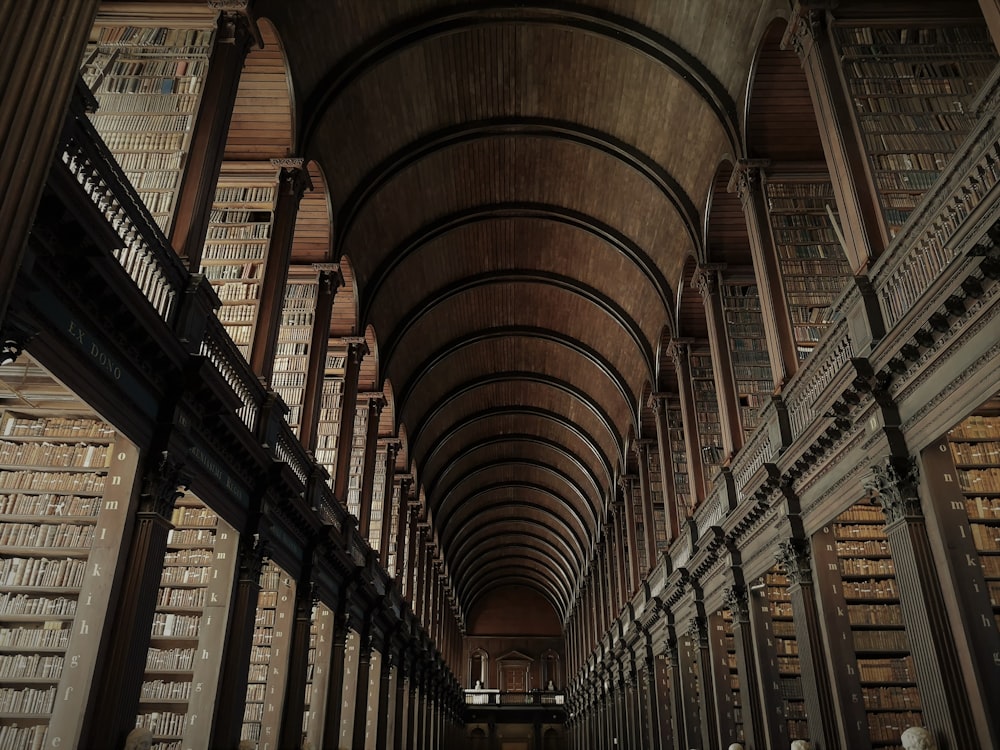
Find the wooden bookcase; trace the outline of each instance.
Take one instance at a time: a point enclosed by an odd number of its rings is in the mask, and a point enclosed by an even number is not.
[[[169,228],[197,113],[214,38],[214,24],[210,20],[202,28],[169,28],[150,25],[145,27],[110,24],[99,18],[92,30],[81,67],[81,74],[99,102],[99,110],[89,117],[161,228],[166,232]]]
[[[786,725],[788,741],[809,739],[809,727],[806,721],[806,710],[805,697],[802,691],[802,670],[799,661],[799,647],[795,632],[795,624],[792,619],[792,599],[788,592],[788,577],[775,566],[764,575],[762,594],[762,615],[760,619],[768,636],[770,666],[782,707],[780,713]]]
[[[744,281],[724,281],[721,286],[722,298],[740,413],[740,422],[746,441],[751,437],[757,425],[759,410],[768,403],[774,388],[758,291],[755,283]]]
[[[201,262],[201,271],[212,284],[222,303],[216,314],[244,357],[248,357],[256,326],[261,283],[263,279],[273,220],[277,191],[277,170],[269,163],[247,162],[225,162],[222,168],[217,186]]]
[[[654,536],[657,554],[666,552],[669,546],[668,537],[663,476],[661,471],[659,453],[657,448],[654,444],[646,453],[648,457],[648,472],[654,527]]]
[[[110,585],[122,541],[137,463],[137,450],[103,421],[91,415],[56,416],[46,411],[19,409],[0,412],[0,746],[16,750],[77,744],[109,603]]]
[[[400,520],[401,485],[397,482],[393,482],[391,505],[389,509],[389,516],[390,524],[388,549],[386,557],[387,562],[386,569],[387,574],[394,579],[397,578],[397,555],[396,542]]]
[[[666,414],[670,452],[676,497],[679,507],[690,513],[693,506],[693,497],[691,491],[684,434],[683,415],[679,402],[675,399],[671,399],[668,403]]]
[[[855,504],[817,534],[813,546],[816,555],[818,586],[825,610],[837,614],[828,618],[830,654],[838,682],[846,697],[859,693],[861,700],[850,704],[845,722],[865,727],[857,739],[857,747],[898,748],[901,733],[909,726],[922,726],[921,701],[916,682],[916,675],[896,586],[894,566],[884,528],[884,515],[880,507],[862,501]]]
[[[290,268],[290,274],[285,290],[281,319],[276,347],[272,378],[272,386],[288,407],[287,422],[296,435],[300,434],[301,422],[309,355],[318,290],[318,280],[311,268],[308,275],[293,274]]]
[[[765,181],[772,235],[777,255],[799,361],[806,359],[832,321],[830,307],[846,288],[851,278],[851,269],[827,209],[836,214],[836,202],[829,176],[824,172],[785,175],[768,174]]]
[[[331,487],[335,477],[336,456],[343,402],[344,382],[344,370],[346,362],[346,354],[341,350],[334,350],[332,341],[331,348],[326,357],[325,373],[321,398],[321,406],[317,429],[317,445],[315,453],[317,462],[326,468],[330,476]]]
[[[700,673],[699,656],[699,648],[697,637],[690,633],[678,634],[678,654],[680,670],[680,677],[684,716],[683,724],[690,745],[701,746],[701,739],[704,709],[702,705],[703,695],[703,687]],[[706,736],[704,742],[709,741]]]
[[[723,608],[709,618],[710,628],[710,648],[713,664],[714,692],[717,708],[721,746],[728,747],[731,743],[744,743],[744,731],[740,693],[740,678],[738,670],[734,632],[731,611]]]
[[[997,64],[997,56],[986,24],[959,24],[936,21],[915,21],[910,23],[874,24],[845,21],[834,28],[843,73],[854,109],[854,115],[868,159],[889,237],[895,237],[926,191],[933,185],[978,119],[972,112],[974,98]]]
[[[368,542],[371,549],[381,552],[381,540],[383,524],[385,520],[385,485],[387,454],[387,448],[383,446],[377,446],[374,469],[374,479],[369,524]]]
[[[692,347],[689,357],[690,369],[699,444],[698,448],[701,454],[706,490],[706,496],[710,494],[718,471],[725,457],[723,447],[717,391],[710,351],[706,347]]]
[[[361,498],[361,486],[363,478],[365,459],[368,419],[368,407],[366,398],[358,401],[352,434],[351,456],[349,467],[349,479],[347,497],[347,509],[350,514],[359,519],[360,514]]]
[[[285,679],[295,599],[294,581],[273,562],[267,561],[261,573],[252,649],[248,677],[248,682],[241,739],[255,742],[258,750],[276,750],[285,686]]]
[[[327,683],[332,653],[333,629],[334,614],[327,606],[318,603],[314,605],[311,619],[307,674],[305,692],[305,707],[303,721],[303,747],[307,741],[314,748],[322,747],[326,702]]]
[[[176,504],[171,520],[174,527],[169,533],[154,617],[137,722],[153,732],[155,750],[180,750],[185,747],[207,746],[228,617],[228,603],[233,581],[238,537],[236,532],[193,494],[187,493]]]
[[[636,479],[629,483],[631,497],[627,499],[633,504],[636,546],[635,552],[637,559],[640,576],[645,576],[649,569],[649,563],[645,541],[645,519],[643,513],[643,505],[640,482]]]
[[[948,439],[971,533],[971,539],[979,558],[995,620],[1000,630],[1000,416],[973,415],[968,417],[949,433]]]

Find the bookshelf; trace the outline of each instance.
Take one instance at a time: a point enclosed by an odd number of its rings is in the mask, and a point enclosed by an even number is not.
[[[324,379],[322,388],[320,412],[317,429],[317,445],[315,453],[317,462],[326,468],[330,476],[330,487],[333,485],[336,463],[337,443],[339,434],[344,387],[344,374],[346,362],[346,353],[343,348],[335,349],[332,340],[326,358]]]
[[[222,166],[211,212],[205,246],[202,254],[200,271],[212,284],[222,303],[216,314],[244,357],[248,357],[256,325],[259,300],[274,214],[277,190],[277,172],[270,164],[226,162]]]
[[[308,743],[317,748],[322,746],[326,699],[326,683],[329,672],[332,646],[333,612],[323,604],[318,603],[313,606],[310,629],[310,639],[305,694],[305,705],[302,731],[303,748]]]
[[[207,746],[212,715],[198,715],[204,708],[214,705],[228,614],[228,603],[233,581],[238,534],[193,494],[187,493],[177,501],[171,520],[173,529],[169,532],[154,616],[137,721],[152,732],[154,750],[179,750],[184,747]]]
[[[365,458],[369,412],[367,398],[359,401],[355,415],[352,436],[351,455],[349,467],[349,477],[347,497],[347,511],[356,518],[360,518],[361,496],[361,486],[363,478]]]
[[[76,744],[109,603],[108,577],[115,567],[126,522],[138,451],[103,421],[91,415],[55,416],[40,410],[0,410],[0,746],[14,750]]]
[[[683,702],[684,720],[681,726],[685,727],[689,744],[701,745],[698,739],[703,722],[702,689],[699,660],[699,635],[695,632],[687,632],[678,636],[678,653],[680,668],[681,694]]]
[[[995,621],[1000,631],[1000,416],[975,414],[966,418],[948,434],[948,440],[968,521],[971,540],[978,555]]]
[[[99,19],[93,28],[82,61],[81,74],[99,102],[100,108],[89,118],[128,177],[160,227],[166,232],[169,228],[198,110],[202,88],[213,43],[214,25],[197,28],[142,27],[104,24]]]
[[[772,567],[764,576],[765,627],[770,633],[772,671],[776,673],[776,685],[782,708],[781,715],[786,725],[788,741],[807,740],[809,735],[806,714],[797,639],[793,620],[791,599],[788,590],[788,578],[778,567]]]
[[[389,576],[393,578],[397,578],[396,564],[397,560],[397,555],[396,542],[399,528],[400,518],[400,507],[402,490],[399,482],[393,482],[391,505],[389,509],[389,516],[390,524],[388,549],[386,557],[387,562],[386,567],[386,571]]]
[[[830,638],[830,658],[848,691],[860,694],[862,702],[851,707],[850,721],[861,721],[867,728],[867,736],[857,738],[858,747],[899,748],[900,734],[909,726],[923,726],[920,695],[916,683],[916,675],[896,586],[894,565],[884,528],[884,512],[878,507],[862,500],[852,506],[821,531],[813,545],[826,603],[836,614],[829,625],[844,632],[844,639]]]
[[[703,466],[706,496],[711,493],[717,473],[725,457],[722,440],[721,426],[712,361],[709,349],[705,347],[692,347],[690,354],[690,374],[693,394],[700,454]]]
[[[281,319],[276,346],[272,378],[272,386],[288,407],[287,422],[298,437],[300,432],[311,337],[315,315],[318,290],[318,281],[314,271],[311,278],[290,278],[286,284]]]
[[[710,618],[710,626],[712,630],[712,642],[713,676],[715,683],[715,698],[718,708],[719,729],[723,738],[722,744],[727,746],[734,742],[744,743],[744,731],[740,693],[740,678],[737,663],[736,646],[731,612],[727,609],[721,609]]]
[[[768,175],[765,184],[772,235],[777,255],[799,361],[806,360],[832,321],[830,307],[847,287],[851,277],[851,269],[832,223],[827,208],[836,214],[836,202],[832,185],[826,173],[796,175]]]
[[[676,498],[679,506],[689,514],[693,508],[693,497],[691,491],[687,460],[683,422],[683,414],[679,403],[676,399],[672,399],[668,402],[666,413],[670,452]]]
[[[750,439],[758,422],[758,412],[769,400],[774,388],[757,286],[753,283],[737,283],[724,281],[721,286],[722,301],[738,399],[740,422],[746,441]]]
[[[947,24],[925,21],[906,24],[881,24],[877,26],[847,22],[834,28],[843,72],[890,238],[897,234],[924,194],[935,182],[978,119],[971,111],[973,100],[995,67],[997,58],[988,29],[982,24]]]
[[[657,554],[666,552],[669,545],[668,540],[667,519],[665,505],[665,494],[663,478],[660,465],[659,452],[654,442],[644,453],[648,460],[648,471],[654,528],[654,536]]]
[[[374,474],[368,536],[369,547],[380,552],[382,531],[385,515],[385,483],[387,467],[388,453],[386,446],[379,446],[376,451]]]
[[[258,750],[274,750],[277,745],[284,691],[284,682],[289,649],[288,644],[294,613],[294,584],[291,578],[271,561],[262,568],[255,621],[241,739],[255,743]]]
[[[645,576],[649,569],[649,562],[646,548],[645,523],[640,481],[634,477],[628,483],[629,500],[632,504],[635,530],[636,547],[635,551],[641,576]]]

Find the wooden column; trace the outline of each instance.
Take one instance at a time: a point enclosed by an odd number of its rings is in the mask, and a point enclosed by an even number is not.
[[[612,495],[615,512],[615,539],[616,559],[620,608],[630,599],[636,589],[629,583],[628,573],[629,561],[626,557],[626,545],[624,541],[627,537],[625,526],[625,505],[617,500],[617,495]],[[631,547],[627,550],[631,555]]]
[[[763,750],[769,746],[765,733],[765,714],[773,713],[768,706],[762,705],[759,687],[761,681],[754,657],[755,642],[750,623],[749,603],[746,589],[742,582],[738,582],[724,591],[725,605],[731,613],[738,674],[740,682],[739,694],[742,720],[746,745],[754,750]]]
[[[663,494],[664,510],[667,521],[668,543],[676,539],[679,533],[679,522],[677,501],[672,458],[667,421],[668,394],[660,393],[655,393],[650,396],[650,406],[653,410],[657,436],[656,441],[656,449],[660,464],[661,481],[663,486]]]
[[[179,488],[187,483],[180,462],[165,451],[149,456],[144,470],[136,517],[128,548],[117,606],[108,629],[113,637],[95,672],[87,713],[88,719],[82,728],[80,747],[124,746],[126,736],[135,726],[151,633],[151,625],[156,604],[169,531],[173,528],[170,520],[175,502],[183,493]],[[92,575],[102,575],[102,571],[94,571]]]
[[[616,493],[619,498],[624,498],[618,502],[624,511],[624,519],[625,532],[628,543],[627,576],[629,583],[628,589],[630,594],[634,592],[640,581],[638,561],[638,550],[637,546],[640,542],[637,537],[634,505],[631,501],[631,494],[628,490],[628,480],[622,475],[616,484]]]
[[[851,115],[852,103],[842,83],[836,51],[830,32],[826,7],[832,7],[836,3],[796,0],[782,46],[794,49],[802,61],[838,206],[842,232],[846,243],[845,252],[854,272],[859,274],[883,253],[888,243],[888,237],[867,165],[867,157],[855,132]]]
[[[766,741],[762,748],[781,750],[789,746],[790,741],[780,681],[781,675],[778,664],[774,627],[765,590],[758,587],[750,587],[748,611],[754,662],[758,677],[756,689],[758,695],[757,702],[761,707],[760,721]]]
[[[270,241],[267,254],[263,279],[260,285],[260,296],[257,312],[257,319],[250,351],[250,363],[252,371],[269,384],[272,376],[277,342],[280,326],[289,267],[291,258],[297,212],[303,195],[309,184],[309,177],[301,158],[291,159],[271,160],[272,165],[279,169],[277,195]]]
[[[331,264],[315,264],[319,274],[317,301],[309,350],[300,432],[300,441],[307,451],[315,451],[318,439],[317,430],[321,409],[327,351],[328,352],[330,320],[336,291],[344,282],[338,266]]]
[[[741,159],[734,168],[728,191],[737,193],[743,207],[750,247],[773,381],[777,389],[781,389],[798,369],[798,358],[787,300],[782,286],[780,266],[771,231],[768,208],[762,182],[762,170],[770,163],[766,160],[749,160]]]
[[[698,437],[694,395],[691,381],[689,356],[691,339],[672,339],[668,345],[667,354],[674,361],[678,385],[678,392],[682,416],[687,466],[692,495],[691,500],[696,508],[705,500],[706,487]],[[694,508],[687,508],[687,514],[689,517]]]
[[[811,743],[825,750],[835,750],[842,747],[838,727],[836,707],[821,626],[812,573],[811,546],[807,540],[795,537],[779,543],[778,561],[786,573],[798,648],[802,682]]]
[[[648,568],[647,573],[656,567],[657,554],[655,535],[655,522],[652,504],[649,469],[649,453],[651,441],[647,440],[636,441],[635,448],[637,454],[638,472],[644,527],[644,542],[646,547]]]
[[[4,3],[0,10],[0,80],[4,81],[0,95],[0,179],[4,188],[0,193],[0,236],[4,237],[0,250],[0,328],[4,320],[27,240],[56,149],[89,34],[99,5],[98,0],[38,0],[31,3]]]
[[[266,547],[251,535],[241,535],[237,579],[231,603],[220,673],[216,707],[214,711],[210,747],[234,747],[239,743],[242,729],[243,710],[246,700],[249,666],[252,649],[261,574]]]
[[[358,384],[361,362],[369,350],[363,337],[344,337],[344,341],[347,345],[344,384],[342,399],[341,418],[338,435],[335,470],[333,478],[333,495],[346,508],[350,463],[352,449],[354,424],[357,404]]]
[[[310,644],[310,633],[313,605],[313,589],[309,576],[311,572],[311,565],[304,565],[304,574],[296,585],[294,617],[292,624],[290,640],[288,644],[289,656],[286,668],[287,672],[279,733],[279,747],[296,747],[301,744],[303,719],[305,708],[305,692]]]
[[[678,748],[687,737],[688,712],[685,697],[682,661],[680,657],[680,643],[676,633],[676,629],[671,620],[667,627],[666,650],[669,665],[668,678],[671,703],[670,717],[674,746]]]
[[[947,437],[942,437],[921,451],[921,494],[928,499],[925,505],[928,523],[941,539],[942,544],[937,547],[939,577],[943,583],[948,609],[952,614],[952,628],[963,635],[955,641],[960,649],[965,645],[971,665],[975,677],[968,681],[973,706],[1000,706],[1000,659],[993,658],[1000,653],[1000,635],[994,615],[989,589],[975,541],[966,504]],[[987,710],[982,718],[989,736],[981,740],[982,746],[1000,746],[1000,712]]]
[[[419,558],[417,552],[417,534],[419,506],[414,496],[412,496],[408,505],[407,541],[405,549],[406,555],[405,565],[403,567],[404,575],[403,596],[409,601],[412,611],[415,607],[414,576],[414,568]]]
[[[391,749],[396,750],[405,750],[405,724],[407,718],[405,710],[409,693],[410,671],[408,664],[403,654],[400,654],[395,691],[393,731]]]
[[[1000,0],[979,0],[979,4],[988,27],[995,47],[1000,50]]]
[[[942,592],[917,489],[916,461],[910,456],[891,456],[871,464],[872,477],[866,488],[876,494],[886,516],[886,533],[894,563],[901,607],[911,652],[915,664],[925,723],[944,747],[969,750],[980,747],[968,694],[961,670],[961,665]]]
[[[697,606],[699,614],[690,621],[689,637],[695,641],[694,645],[697,649],[697,660],[701,690],[700,714],[701,718],[700,728],[704,745],[709,750],[720,750],[720,739],[717,729],[719,725],[718,705],[712,698],[712,688],[714,684],[708,626],[708,619],[703,613],[703,607],[700,602]]]
[[[356,689],[354,707],[352,739],[352,750],[365,750],[366,728],[368,701],[368,693],[372,652],[372,640],[370,630],[371,626],[370,622],[366,622],[360,634],[359,645],[359,656],[357,674],[351,679],[356,679]]]
[[[375,740],[375,747],[380,750],[387,747],[388,730],[391,717],[395,714],[390,708],[390,695],[392,671],[396,666],[398,661],[391,645],[386,642],[379,678],[379,695],[377,713],[377,720]]]
[[[219,18],[215,42],[203,86],[201,103],[192,136],[184,172],[177,195],[176,208],[169,239],[192,273],[198,272],[215,194],[242,69],[254,38],[255,31],[253,22],[244,12],[223,12]]]
[[[720,288],[723,264],[702,264],[697,269],[692,283],[698,290],[704,303],[708,332],[708,338],[720,420],[721,434],[726,463],[742,445],[743,433],[740,422],[738,397]]]
[[[644,708],[646,719],[646,733],[642,739],[641,746],[650,750],[661,750],[660,713],[659,709],[660,701],[655,670],[655,661],[647,633],[642,675],[645,703]]]
[[[384,571],[388,569],[388,558],[390,542],[394,496],[395,468],[396,458],[401,445],[400,441],[394,438],[387,442],[385,458],[386,462],[383,490],[383,514],[379,550],[380,562]],[[399,512],[397,525],[402,525],[403,514]],[[397,543],[396,550],[397,560],[402,551]],[[400,496],[400,503],[402,504],[403,496],[401,491]],[[396,510],[401,511],[402,507]]]
[[[334,615],[331,662],[328,677],[323,744],[323,750],[337,750],[340,746],[344,680],[348,631],[348,620],[344,613],[348,592],[342,592],[340,605]]]
[[[387,404],[383,393],[373,393],[366,396],[367,400],[368,417],[366,427],[364,460],[360,493],[359,519],[359,532],[361,537],[367,541],[369,535],[371,511],[379,427],[379,420],[382,408]]]

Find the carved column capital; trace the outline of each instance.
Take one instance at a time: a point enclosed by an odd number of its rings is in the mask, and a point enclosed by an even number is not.
[[[672,338],[668,343],[666,349],[666,355],[672,359],[678,368],[682,365],[686,365],[691,344],[694,339],[684,338]]]
[[[734,622],[745,623],[749,623],[749,606],[747,592],[744,586],[735,583],[734,585],[725,589],[723,593],[723,600],[726,608],[730,610]]]
[[[696,644],[698,648],[704,649],[709,647],[708,632],[706,618],[699,616],[692,617],[689,623],[687,634]]]
[[[770,160],[764,159],[740,159],[734,167],[726,190],[731,193],[735,192],[739,198],[742,204],[746,205],[756,189],[760,186],[763,170],[770,165]]]
[[[269,544],[266,540],[261,538],[259,534],[244,535],[240,538],[238,555],[239,575],[241,580],[255,583],[259,582],[267,554]]]
[[[721,271],[725,268],[725,264],[716,264],[701,264],[696,269],[691,282],[691,286],[699,291],[703,301],[707,301],[717,295],[721,275]]]
[[[919,518],[923,515],[917,490],[918,470],[915,458],[908,456],[890,456],[872,462],[870,469],[871,473],[864,483],[865,489],[872,493],[876,503],[883,507],[888,525],[907,518]]]
[[[800,58],[805,58],[819,38],[826,25],[826,12],[836,4],[837,0],[798,0],[794,5],[792,14],[781,42],[781,49],[793,49]]]
[[[344,342],[347,346],[347,358],[357,365],[360,365],[364,357],[370,352],[366,341],[363,336],[343,337]]]
[[[183,468],[183,462],[170,455],[167,451],[163,451],[159,456],[147,466],[142,479],[142,489],[140,494],[139,509],[141,513],[154,514],[168,521],[170,520],[176,500],[182,496],[185,488],[189,485],[190,479]]]
[[[778,543],[779,550],[776,554],[777,563],[784,569],[790,584],[805,584],[811,582],[811,552],[809,543],[806,539],[793,538]]]

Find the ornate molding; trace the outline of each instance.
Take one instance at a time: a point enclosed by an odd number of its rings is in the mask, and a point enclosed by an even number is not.
[[[749,605],[747,592],[744,586],[737,584],[723,590],[723,601],[726,608],[730,610],[734,622],[745,623],[749,623]]]
[[[167,451],[163,451],[155,462],[148,465],[143,475],[139,506],[140,512],[154,514],[169,522],[176,500],[183,495],[190,482],[190,478],[183,469],[183,463],[171,457]]]
[[[700,264],[696,269],[691,282],[691,286],[698,290],[704,302],[706,302],[717,295],[721,275],[721,271],[725,268],[724,264]]]
[[[706,619],[699,615],[691,618],[687,632],[688,637],[701,649],[707,649],[709,645],[708,631]]]
[[[810,584],[812,579],[811,562],[811,550],[809,541],[805,539],[792,538],[778,543],[778,551],[775,556],[777,562],[784,570],[790,584]]]
[[[269,161],[272,166],[279,169],[298,170],[303,169],[305,161],[303,157],[286,157],[284,158],[271,158]]]
[[[781,42],[781,49],[792,49],[801,58],[805,58],[818,38],[825,24],[825,11],[814,7],[805,7],[797,2]]]
[[[887,525],[909,518],[921,518],[923,515],[917,490],[918,472],[916,459],[911,456],[890,456],[872,462],[869,468],[871,473],[864,482],[864,487],[875,496],[875,502],[882,507],[885,512]]]
[[[727,192],[735,192],[743,205],[747,204],[755,191],[760,186],[763,170],[771,164],[769,159],[740,159],[734,167],[727,186]]]

